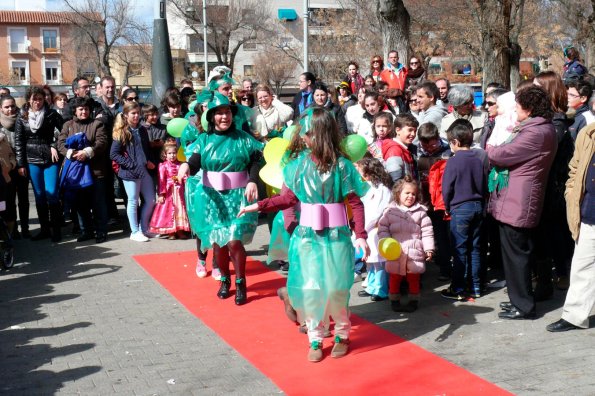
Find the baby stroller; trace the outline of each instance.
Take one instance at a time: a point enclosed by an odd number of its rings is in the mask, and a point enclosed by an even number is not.
[[[0,264],[3,269],[8,269],[14,266],[14,244],[11,236],[7,226],[1,214],[6,210],[6,203],[3,196],[4,194],[1,192],[5,191],[5,184],[2,179],[0,183],[0,254]],[[0,174],[0,179],[2,178]]]

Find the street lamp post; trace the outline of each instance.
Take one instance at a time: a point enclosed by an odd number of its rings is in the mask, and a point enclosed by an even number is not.
[[[207,3],[206,5],[207,0],[202,0],[202,16],[203,38],[204,65],[205,83],[205,87],[208,80],[208,55],[207,32],[207,20],[206,11]],[[194,7],[190,6],[186,9],[186,13],[194,19],[196,15],[196,11]]]
[[[307,72],[309,67],[308,64],[309,63],[308,56],[308,18],[309,20],[308,0],[303,0],[303,6],[304,10],[303,19],[303,49],[304,67],[303,65],[304,72]]]
[[[167,89],[174,86],[173,67],[167,22],[166,17],[166,0],[155,0],[154,7],[153,41],[152,64],[152,103],[159,106],[162,99]]]

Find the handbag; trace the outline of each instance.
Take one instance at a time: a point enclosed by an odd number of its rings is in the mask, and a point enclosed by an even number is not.
[[[120,165],[114,160],[112,160],[112,168],[114,172],[116,175],[118,174],[120,169]],[[129,153],[125,152],[122,154],[126,157],[128,157],[128,154]]]

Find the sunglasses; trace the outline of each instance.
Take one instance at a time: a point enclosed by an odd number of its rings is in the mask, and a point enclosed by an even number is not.
[[[486,107],[490,107],[496,105],[496,102],[488,101],[486,101],[485,104]]]
[[[410,62],[410,65],[419,65],[419,62]]]
[[[127,96],[126,101],[134,101],[138,100],[138,97],[134,96],[136,97],[128,97]]]
[[[244,101],[248,101],[251,99],[248,97],[242,97],[241,100]]]
[[[373,63],[380,63],[380,60],[373,60]]]

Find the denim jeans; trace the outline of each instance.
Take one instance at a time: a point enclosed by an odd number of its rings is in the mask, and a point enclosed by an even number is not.
[[[94,178],[94,184],[89,187],[72,191],[65,192],[65,198],[70,200],[70,203],[75,210],[78,216],[80,228],[83,233],[92,233],[94,229],[98,233],[107,234],[107,207],[105,199],[105,191],[106,187],[104,178]]]
[[[128,198],[126,210],[132,235],[133,234],[140,231],[145,232],[149,232],[149,224],[153,209],[155,205],[155,188],[151,176],[146,172],[142,179],[130,180],[123,180],[124,187]],[[140,224],[139,223],[138,211],[139,199],[142,194],[143,200],[143,204],[141,209]]]
[[[451,215],[450,226],[454,259],[453,260],[452,289],[457,292],[465,289],[466,281],[471,277],[473,290],[479,294],[481,283],[480,279],[481,265],[480,238],[480,231],[483,220],[483,202],[479,201],[470,201],[457,206],[450,211]]]
[[[29,164],[28,167],[30,176],[33,187],[36,205],[51,205],[59,203],[59,171],[60,167],[59,163],[53,163],[44,165]]]

